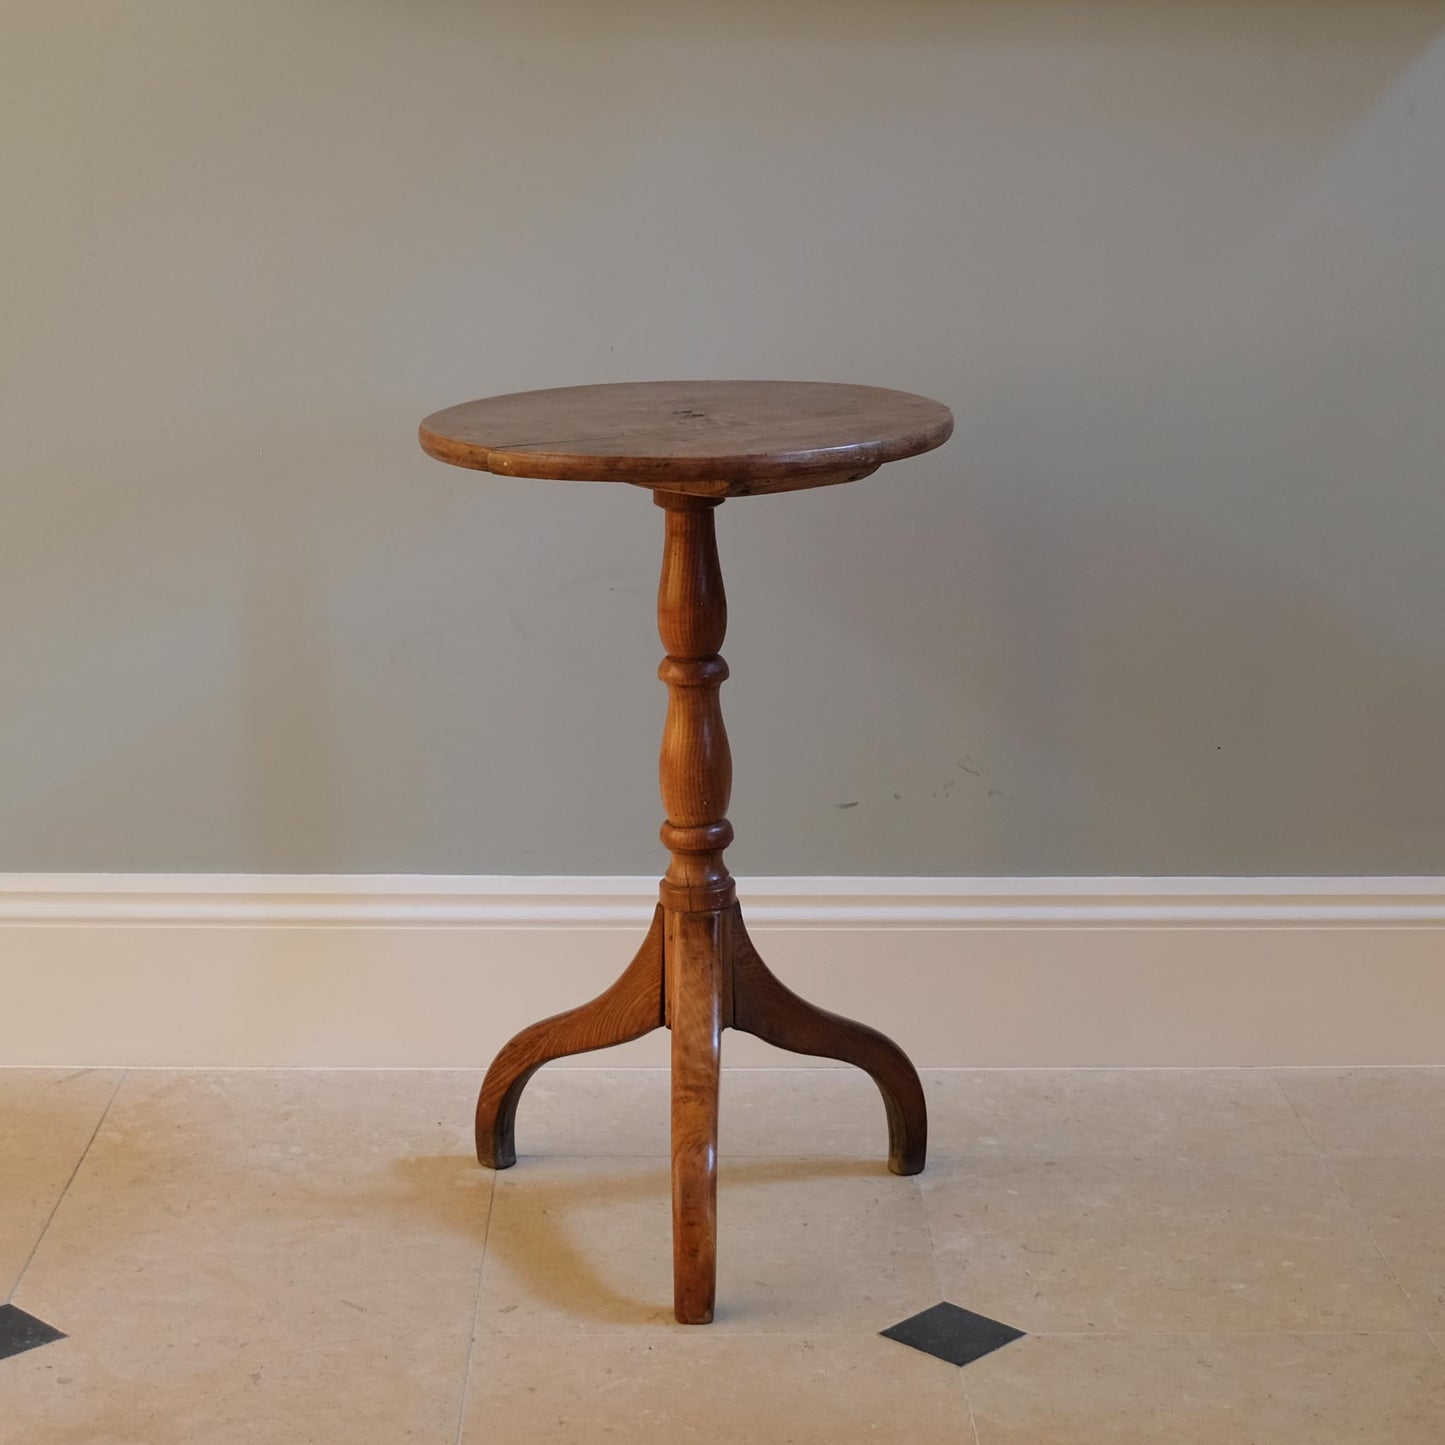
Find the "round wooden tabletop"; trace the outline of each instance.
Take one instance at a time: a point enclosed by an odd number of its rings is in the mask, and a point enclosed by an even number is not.
[[[674,381],[604,384],[515,393],[460,404],[428,416],[419,428],[422,447],[432,456],[451,464],[517,477],[626,482],[656,489],[725,497],[824,485],[864,477],[881,465],[939,447],[951,434],[954,418],[945,406],[920,396],[882,388],[830,383],[750,381]]]

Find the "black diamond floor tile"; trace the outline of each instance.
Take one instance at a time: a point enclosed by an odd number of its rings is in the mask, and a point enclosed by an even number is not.
[[[0,1360],[22,1353],[33,1348],[67,1338],[63,1333],[12,1304],[0,1305]]]
[[[944,1301],[880,1332],[884,1337],[895,1340],[958,1366],[966,1365],[1023,1336],[1025,1332]]]

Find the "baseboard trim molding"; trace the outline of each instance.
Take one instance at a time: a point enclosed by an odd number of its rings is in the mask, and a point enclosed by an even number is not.
[[[778,972],[799,992],[891,1031],[921,1063],[939,1067],[1445,1063],[1445,878],[789,878],[740,880],[749,928]],[[534,877],[0,874],[0,1063],[205,1066],[476,1066],[518,1026],[597,992],[623,967],[657,897],[652,877]],[[665,1037],[578,1062],[663,1063]],[[730,1063],[793,1063],[747,1038],[729,1035]]]
[[[934,877],[761,877],[738,880],[750,924],[770,927],[875,928],[1252,926],[1445,927],[1445,877],[1238,878],[1217,877],[980,878]],[[657,898],[656,880],[649,876],[557,876],[0,874],[0,924],[107,925],[588,928],[645,923]]]

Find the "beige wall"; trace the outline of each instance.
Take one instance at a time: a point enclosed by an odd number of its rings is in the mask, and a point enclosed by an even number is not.
[[[643,873],[657,867],[654,756],[662,709],[651,612],[660,520],[644,495],[610,487],[490,480],[429,462],[412,439],[424,411],[488,391],[653,376],[813,376],[916,388],[953,405],[959,429],[948,449],[851,487],[729,504],[718,518],[733,606],[727,703],[737,762],[735,867],[751,873],[1445,873],[1445,485],[1445,3],[1399,0],[705,0],[106,2],[7,6],[0,60],[0,430],[0,869]]]

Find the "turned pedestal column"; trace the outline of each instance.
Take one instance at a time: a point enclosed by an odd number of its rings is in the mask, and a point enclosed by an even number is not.
[[[867,1071],[879,1087],[887,1120],[890,1170],[907,1175],[923,1169],[927,1114],[917,1074],[904,1053],[882,1033],[804,1002],[774,977],[748,939],[724,853],[734,834],[727,818],[733,767],[718,694],[729,669],[721,654],[728,612],[714,533],[714,511],[726,498],[853,481],[889,462],[940,446],[952,429],[948,409],[923,398],[882,389],[814,383],[693,382],[619,384],[517,394],[456,406],[427,418],[420,429],[423,448],[444,461],[504,475],[627,482],[651,489],[666,518],[657,621],[665,655],[658,672],[669,692],[660,763],[664,844],[671,856],[650,930],[627,970],[595,1000],[525,1028],[501,1050],[485,1075],[476,1114],[477,1152],[483,1165],[502,1169],[514,1165],[516,1105],[530,1076],[549,1060],[628,1041],[663,1025],[671,1030],[674,1307],[681,1323],[707,1323],[713,1316],[716,1267],[716,1169],[720,1044],[724,1028],[740,1029],[790,1051],[847,1061]]]

